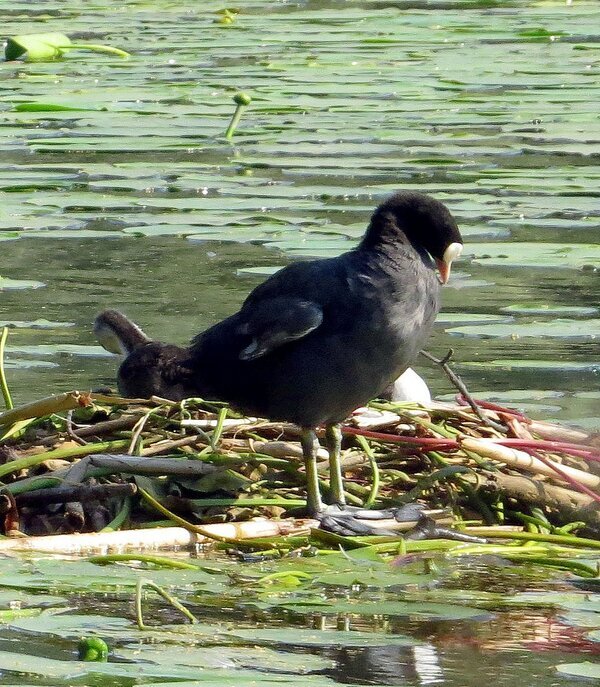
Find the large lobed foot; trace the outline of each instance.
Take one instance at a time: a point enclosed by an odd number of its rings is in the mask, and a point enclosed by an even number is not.
[[[319,521],[321,528],[343,536],[368,535],[377,535],[396,536],[399,532],[373,524],[378,521],[385,520],[393,520],[399,523],[418,522],[423,513],[424,507],[420,504],[409,504],[401,507],[382,510],[370,510],[353,506],[337,505],[323,506],[315,516]]]
[[[322,529],[343,536],[398,536],[399,532],[390,528],[377,527],[373,523],[383,520],[394,520],[398,523],[415,523],[414,527],[405,534],[403,538],[411,540],[434,539],[440,538],[477,544],[486,543],[485,539],[447,528],[438,526],[434,519],[425,513],[425,507],[420,504],[408,504],[402,507],[383,510],[370,510],[349,506],[343,506],[335,505],[323,507],[316,515]]]

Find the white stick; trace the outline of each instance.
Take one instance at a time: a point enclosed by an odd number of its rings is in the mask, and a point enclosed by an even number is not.
[[[117,531],[115,532],[9,538],[0,540],[0,552],[14,551],[19,552],[33,551],[60,554],[76,554],[80,555],[103,554],[110,552],[122,552],[126,550],[154,550],[177,547],[187,547],[192,545],[209,543],[213,540],[180,527],[159,528]],[[204,529],[216,535],[230,538],[246,539],[308,533],[311,528],[317,528],[319,523],[315,520],[293,520],[271,521],[264,518],[238,523],[223,523],[202,525]]]
[[[576,443],[589,443],[591,438],[590,434],[574,429],[540,421],[532,421],[527,426],[530,431],[540,436],[544,439],[549,440],[564,441]]]
[[[480,455],[532,473],[544,475],[558,481],[564,482],[559,473],[549,465],[526,452],[508,447],[487,440],[464,436],[458,440],[464,449],[472,451]],[[559,470],[586,486],[594,489],[600,487],[600,477],[584,471],[550,461]]]

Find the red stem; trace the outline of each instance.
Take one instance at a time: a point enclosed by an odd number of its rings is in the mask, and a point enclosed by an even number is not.
[[[534,456],[556,472],[561,478],[572,486],[577,490],[589,496],[598,503],[600,503],[600,496],[595,492],[574,478],[569,475],[554,463],[536,451],[531,451],[532,455]]]
[[[554,441],[544,440],[512,438],[489,438],[489,440],[503,445],[535,450],[540,450],[557,451],[595,461],[600,461],[600,451],[591,446]]]
[[[412,444],[431,450],[457,449],[460,448],[458,442],[450,439],[442,438],[418,437],[405,436],[367,430],[346,426],[342,427],[342,433],[352,435],[358,435],[378,440],[394,443],[403,443]]]
[[[517,418],[523,423],[528,424],[531,422],[530,418],[514,409],[509,408],[490,402],[474,399],[473,400],[481,408],[513,416]],[[456,402],[463,406],[469,405],[468,403],[462,394],[458,394],[456,397]]]

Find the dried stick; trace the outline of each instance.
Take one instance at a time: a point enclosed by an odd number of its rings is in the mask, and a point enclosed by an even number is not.
[[[465,475],[461,479],[471,484],[474,489],[495,494],[500,493],[506,496],[515,498],[524,503],[551,509],[561,514],[564,523],[574,519],[584,521],[590,527],[596,531],[600,531],[600,510],[596,502],[586,494],[579,493],[567,488],[540,481],[524,475],[510,475],[500,472],[485,472]]]
[[[452,370],[448,364],[454,353],[453,349],[449,349],[448,353],[441,360],[426,351],[422,350],[420,352],[424,357],[440,366],[453,384],[461,393],[475,414],[485,425],[506,434],[506,428],[490,419],[483,413],[458,375]]]
[[[109,550],[117,551],[150,549],[154,551],[163,548],[170,549],[177,547],[212,542],[208,538],[180,527],[159,528],[64,535],[38,536],[0,539],[0,552],[9,551],[37,551],[58,554],[78,554],[95,552],[104,554]],[[214,534],[218,534],[228,539],[245,539],[294,535],[306,535],[311,528],[318,527],[318,520],[290,520],[275,521],[257,520],[227,523],[208,524],[203,527]]]
[[[136,415],[127,415],[121,417],[96,423],[95,424],[82,426],[74,430],[75,434],[79,437],[98,436],[107,433],[111,433],[122,430],[130,429],[136,424],[140,417]]]
[[[135,494],[137,490],[137,485],[130,483],[124,484],[104,484],[64,486],[41,489],[16,495],[15,499],[18,505],[46,504],[71,502],[84,502],[95,499],[104,501],[109,498],[130,496]]]
[[[198,460],[185,460],[165,458],[149,458],[134,456],[126,454],[98,454],[88,456],[70,467],[66,473],[61,471],[65,482],[78,483],[91,476],[95,470],[101,470],[107,474],[121,473],[160,476],[165,475],[194,477],[207,475],[215,471],[216,467]],[[54,476],[52,472],[47,477]]]
[[[74,430],[73,422],[72,418],[73,410],[68,410],[66,417],[66,430],[69,437],[74,441],[80,445],[85,445],[88,443],[82,438],[77,435]]]
[[[33,418],[37,418],[67,410],[74,409],[81,406],[87,406],[91,403],[89,394],[81,393],[77,391],[73,391],[49,397],[0,413],[0,426],[12,424],[18,421]]]
[[[490,459],[498,461],[511,467],[535,474],[540,474],[555,480],[563,480],[570,478],[591,489],[598,489],[600,485],[600,476],[595,475],[581,470],[564,465],[560,465],[548,459],[541,460],[527,452],[498,444],[488,439],[463,436],[458,439],[462,448]]]

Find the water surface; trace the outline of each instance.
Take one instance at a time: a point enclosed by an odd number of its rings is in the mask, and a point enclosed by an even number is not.
[[[444,294],[444,307],[428,349],[440,356],[453,347],[457,366],[474,395],[516,405],[535,415],[598,427],[600,306],[597,293],[600,256],[599,180],[600,8],[596,0],[493,0],[244,2],[232,25],[219,23],[221,2],[16,0],[2,10],[4,35],[62,30],[74,40],[111,43],[134,54],[129,61],[78,52],[57,63],[0,63],[0,320],[13,326],[6,355],[8,380],[17,404],[71,388],[85,389],[113,382],[117,361],[94,344],[90,324],[101,307],[119,307],[157,338],[184,344],[195,333],[232,312],[266,273],[295,259],[334,255],[356,244],[376,203],[398,188],[426,190],[446,203],[457,217],[468,245]],[[493,581],[503,599],[525,589],[552,589],[567,584],[544,571],[534,585],[490,567],[472,567],[470,575],[448,576],[441,600],[451,600],[452,582],[467,593],[455,607],[482,606],[482,613],[468,620],[440,619],[303,615],[242,604],[243,587],[204,584],[194,591],[199,616],[250,632],[236,655],[261,671],[261,679],[298,684],[295,655],[311,674],[302,682],[464,686],[493,685],[533,684],[545,687],[573,684],[554,670],[558,663],[581,662],[597,651],[576,622],[549,607],[513,608],[468,597],[469,590],[486,593]],[[44,665],[41,676],[21,674],[2,652],[22,652],[26,666],[41,665],[42,657],[73,661],[80,625],[41,643],[31,628],[11,626],[0,639],[0,684],[66,684],[75,678],[47,678],[61,667]],[[275,653],[262,660],[254,644],[260,631],[274,627],[282,633],[322,626],[385,633],[383,647],[269,647],[284,654],[281,677]],[[113,616],[120,638],[129,637],[131,596],[101,588],[87,601],[73,600],[95,630],[108,637]],[[84,579],[72,566],[61,563],[44,584],[41,563],[0,562],[0,583],[50,592],[63,589],[61,575]],[[191,653],[183,662],[171,644],[150,681],[197,678],[199,660],[206,669],[216,659]],[[231,145],[222,136],[233,110],[232,95],[242,88],[254,98]],[[120,645],[117,662],[152,660],[134,632],[129,647]],[[454,392],[436,369],[417,363],[437,396]],[[131,684],[131,675],[79,678],[80,684]],[[176,620],[160,607],[153,618],[162,624]],[[587,611],[585,627],[598,628],[597,612]],[[217,640],[217,657],[231,659]],[[185,671],[173,678],[174,662]],[[255,672],[243,678],[259,685]]]
[[[219,3],[194,6],[171,2],[120,3],[117,16],[111,3],[15,2],[6,11],[6,34],[62,29],[76,40],[111,43],[134,53],[130,61],[77,52],[60,62],[40,64],[3,63],[0,106],[2,278],[2,319],[22,324],[11,336],[8,354],[11,387],[18,402],[72,387],[86,388],[112,379],[116,361],[99,357],[97,349],[66,349],[61,345],[94,346],[89,325],[99,307],[120,307],[158,338],[184,343],[190,335],[234,310],[266,269],[300,258],[337,254],[355,244],[377,202],[397,188],[415,188],[433,193],[453,209],[468,244],[444,298],[444,310],[429,348],[441,355],[450,346],[470,388],[478,396],[516,403],[535,414],[597,424],[598,380],[599,149],[597,4],[593,2],[370,2],[246,3],[231,25],[220,24]],[[232,145],[222,138],[238,88],[254,97]],[[453,393],[438,371],[417,364],[437,394]],[[42,318],[54,323],[41,330],[25,324]],[[27,288],[14,280],[32,280],[45,286]]]

